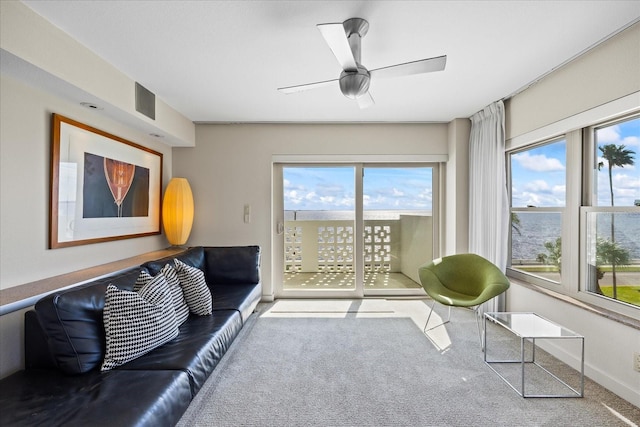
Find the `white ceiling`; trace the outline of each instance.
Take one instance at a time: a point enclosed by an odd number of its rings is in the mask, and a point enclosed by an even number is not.
[[[159,98],[195,122],[447,122],[455,118],[470,116],[495,100],[507,97],[640,17],[640,1],[218,1],[58,1],[26,0],[25,4],[154,93]],[[446,71],[372,82],[370,90],[376,105],[361,111],[355,102],[344,97],[336,86],[287,95],[275,90],[280,87],[338,78],[341,69],[315,25],[342,21],[358,16],[369,21],[369,31],[362,41],[362,63],[370,69],[447,54],[448,58]]]

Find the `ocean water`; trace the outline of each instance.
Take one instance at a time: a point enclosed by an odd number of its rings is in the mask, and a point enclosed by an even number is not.
[[[561,232],[561,213],[518,212],[520,223],[517,231],[513,228],[512,235],[512,260],[535,260],[538,254],[547,252],[543,245],[547,241],[554,242]],[[640,214],[635,213],[616,214],[615,221],[615,237],[618,244],[628,250],[632,259],[640,261]],[[285,211],[285,221],[302,220],[355,220],[355,211]],[[365,220],[397,220],[401,214],[431,216],[431,211],[381,211],[365,211]],[[601,213],[597,215],[597,233],[604,238],[610,238],[610,215]]]
[[[544,244],[546,242],[554,242],[561,234],[561,213],[517,212],[521,224],[516,228],[512,228],[512,259],[523,260],[535,260],[538,254],[542,253],[547,254]],[[615,239],[619,245],[629,251],[631,259],[640,261],[640,213],[616,213],[614,221]],[[607,213],[598,213],[595,226],[597,235],[605,239],[611,239],[611,215]]]
[[[330,211],[320,210],[285,210],[285,221],[302,220],[355,220],[355,211],[342,211],[334,210]],[[364,211],[364,220],[398,220],[401,214],[408,215],[431,216],[431,211],[420,211],[416,210],[408,211],[386,210]]]

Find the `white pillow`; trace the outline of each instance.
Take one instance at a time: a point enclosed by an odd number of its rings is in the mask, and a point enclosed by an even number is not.
[[[179,332],[174,308],[169,287],[163,275],[159,274],[153,280],[136,292],[121,290],[112,284],[108,285],[105,295],[105,305],[103,315],[106,339],[106,352],[101,371],[109,370],[132,360],[175,338]]]
[[[178,259],[174,259],[175,267],[183,292],[186,301],[190,311],[198,315],[208,315],[212,314],[212,295],[206,283],[204,273],[200,270],[194,267],[188,265]]]
[[[185,300],[176,271],[170,264],[166,264],[159,274],[164,275],[171,293],[173,304],[176,314],[176,319],[178,326],[182,325],[187,319],[189,315],[189,308]],[[137,292],[145,285],[149,283],[153,278],[147,271],[142,270],[134,285],[133,290]]]

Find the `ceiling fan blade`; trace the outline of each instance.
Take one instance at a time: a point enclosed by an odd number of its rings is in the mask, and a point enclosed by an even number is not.
[[[343,70],[348,71],[353,71],[357,70],[357,65],[342,23],[331,23],[329,24],[318,24],[317,26]]]
[[[370,74],[372,78],[389,78],[426,73],[445,70],[447,56],[442,56],[426,59],[380,68],[374,70],[370,70]]]
[[[357,98],[356,99],[357,102],[360,109],[364,109],[374,105],[375,103],[373,99],[373,98],[369,92],[368,92],[363,95]]]
[[[318,88],[338,83],[338,79],[333,79],[335,80],[330,80],[312,83],[300,85],[278,88],[277,90],[286,94],[290,94]]]

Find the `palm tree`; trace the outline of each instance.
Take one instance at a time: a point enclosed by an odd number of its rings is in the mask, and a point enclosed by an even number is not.
[[[623,167],[627,165],[634,165],[634,151],[626,149],[625,145],[607,144],[599,147],[603,158],[607,161],[609,182],[611,203],[611,206],[614,206],[614,197],[612,177],[612,167]],[[617,299],[616,261],[614,256],[612,260],[613,299]],[[611,215],[611,243],[615,246],[615,239],[614,212]],[[598,171],[604,166],[604,162],[598,162]]]
[[[596,284],[597,288],[595,293],[603,294],[598,280],[604,278],[604,272],[601,268],[602,265],[629,265],[631,259],[629,251],[619,245],[619,244],[603,238],[597,238],[596,245],[596,251],[597,255],[596,264],[597,279]],[[613,289],[614,296],[616,291],[615,286]]]
[[[541,253],[537,254],[536,260],[544,264],[551,264],[555,265],[559,273],[561,273],[561,256],[562,252],[561,237],[557,237],[555,241],[548,241],[543,244],[548,253],[547,254]]]
[[[521,229],[520,231],[521,223],[520,219],[516,212],[511,212],[511,220],[512,230],[516,232],[519,235],[521,235]]]

